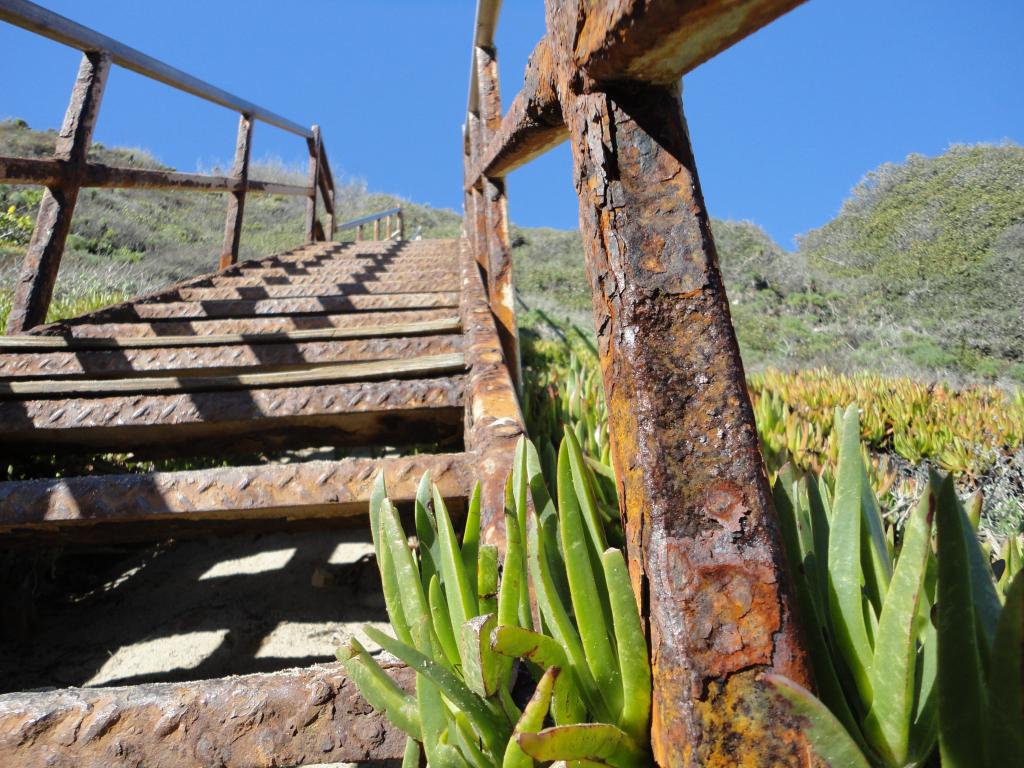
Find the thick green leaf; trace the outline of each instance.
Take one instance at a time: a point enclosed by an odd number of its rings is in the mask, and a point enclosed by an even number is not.
[[[820,696],[863,750],[867,746],[861,734],[858,720],[852,712],[836,668],[836,660],[826,640],[827,626],[827,592],[823,592],[816,601],[813,596],[815,583],[804,570],[804,563],[800,560],[794,508],[794,502],[799,500],[786,493],[783,478],[779,477],[772,488],[776,512],[790,569],[795,577],[795,592],[804,626],[808,650]]]
[[[469,720],[463,713],[455,711],[449,721],[449,735],[462,754],[469,766],[485,768],[496,765],[496,761],[484,752],[485,748],[480,738],[475,732]]]
[[[463,534],[461,553],[464,569],[470,583],[475,585],[478,581],[478,559],[480,527],[481,493],[481,488],[479,480],[474,486],[469,502]]]
[[[459,627],[478,613],[475,582],[471,584],[465,570],[460,549],[457,543],[452,523],[442,497],[435,484],[433,488],[434,510],[437,523],[440,558],[439,565],[442,583],[449,608],[449,613],[453,627]]]
[[[590,474],[579,442],[571,430],[565,428],[565,446],[571,473],[571,480],[590,541],[592,550],[598,553],[604,552],[608,547],[603,524],[597,509],[594,492],[590,479]]]
[[[986,740],[978,737],[986,731],[988,701],[986,660],[989,649],[981,646],[986,642],[980,625],[977,595],[984,590],[973,583],[977,578],[971,567],[971,548],[979,548],[973,530],[955,496],[951,479],[947,478],[940,492],[936,513],[938,573],[938,699],[940,744],[944,768],[963,768],[989,765]]]
[[[446,659],[453,668],[460,666],[462,662],[454,632],[451,622],[446,601],[436,572],[431,579],[428,589],[428,602],[435,632]]]
[[[433,768],[466,768],[468,764],[456,748],[447,743],[447,735],[450,725],[447,711],[439,688],[428,675],[416,672],[416,699],[422,722],[422,741],[428,764]]]
[[[381,535],[389,551],[397,582],[404,617],[410,628],[429,618],[429,610],[426,597],[423,590],[415,558],[411,551],[396,510],[389,501],[381,505],[380,514]]]
[[[545,473],[541,473],[541,461],[533,444],[525,440],[524,449],[526,460],[526,472],[529,489],[540,524],[540,531],[544,541],[544,548],[554,586],[563,603],[569,603],[570,599],[569,589],[562,555],[558,524],[558,513],[545,482]],[[557,461],[552,451],[550,455],[552,462],[550,477],[557,478]],[[551,451],[550,442],[544,446]]]
[[[597,692],[597,687],[586,660],[580,640],[575,627],[552,581],[536,515],[532,515],[527,534],[527,554],[531,581],[533,585],[537,604],[553,637],[565,650],[569,663],[568,671],[574,676],[583,698],[594,717],[607,722],[612,719],[603,698]]]
[[[910,725],[914,716],[915,678],[918,636],[916,622],[926,567],[931,545],[931,523],[936,501],[935,489],[930,487],[907,522],[902,549],[881,612],[871,673],[874,696],[871,708],[864,722],[865,731],[875,749],[894,765],[906,765],[909,751]]]
[[[500,746],[502,750],[504,741],[509,735],[503,715],[499,715],[487,702],[477,695],[461,680],[452,672],[429,656],[412,647],[390,637],[368,625],[364,630],[369,638],[432,682],[452,704],[467,715],[492,751]]]
[[[864,584],[861,556],[863,523],[860,439],[856,407],[851,405],[842,420],[838,466],[828,553],[829,577],[829,611],[837,643],[863,702],[869,707],[872,700],[870,669],[874,653],[865,621],[863,588]]]
[[[643,628],[623,553],[616,549],[609,549],[602,554],[602,563],[611,606],[623,692],[623,703],[617,724],[639,744],[648,742],[651,705],[651,671]]]
[[[551,727],[536,733],[520,733],[515,737],[523,751],[535,759],[541,761],[563,760],[567,761],[586,760],[619,768],[645,768],[650,765],[650,756],[623,731],[614,725],[603,723],[589,723]]]
[[[506,545],[505,559],[499,588],[498,603],[498,624],[504,626],[515,626],[518,622],[520,591],[524,586],[524,571],[525,563],[524,543],[520,537],[519,528],[514,513],[506,506],[505,513]]]
[[[383,713],[397,727],[409,736],[417,739],[421,738],[421,724],[415,700],[401,689],[375,662],[355,638],[351,638],[347,646],[338,649],[336,653],[338,659],[367,702],[375,709]]]
[[[611,633],[600,595],[607,592],[603,580],[603,573],[597,574],[592,567],[589,541],[581,515],[580,501],[575,492],[574,471],[569,458],[572,436],[567,432],[559,454],[558,477],[559,516],[561,540],[572,601],[573,610],[587,663],[598,687],[597,692],[605,701],[608,711],[617,714],[622,706],[622,683],[614,650],[610,641]]]
[[[1015,577],[1009,589],[1005,605],[999,620],[993,646],[989,679],[990,711],[988,716],[990,756],[991,766],[1024,766],[1024,571]]]
[[[862,538],[866,590],[876,616],[880,614],[892,575],[892,566],[879,505],[873,491],[863,458],[859,461],[862,489],[861,498],[864,527]],[[857,429],[858,448],[860,436],[858,422]]]
[[[787,678],[777,675],[766,675],[765,679],[789,704],[794,712],[802,721],[801,731],[811,744],[817,757],[829,768],[871,768],[871,764],[860,750],[854,740],[839,721],[820,700],[814,697],[811,693]]]
[[[541,729],[548,712],[554,684],[559,675],[559,668],[551,667],[543,674],[515,727],[513,737],[509,741],[504,754],[502,768],[533,768],[533,761],[519,746],[515,738],[516,734],[535,732]]]
[[[497,546],[484,544],[479,547],[477,562],[477,587],[478,609],[481,613],[496,613],[499,576]]]
[[[414,513],[416,533],[419,546],[421,578],[425,590],[428,590],[432,576],[439,572],[437,567],[439,552],[437,537],[436,524],[432,509],[431,482],[429,470],[422,477],[418,487],[414,504]]]
[[[496,625],[496,618],[494,614],[476,617],[466,622],[461,629],[462,671],[466,683],[472,691],[483,697],[490,697],[496,693],[503,660],[491,649],[491,634]]]
[[[553,666],[564,668],[567,662],[565,653],[561,645],[549,636],[519,627],[498,625],[491,634],[491,647],[496,652],[512,658],[522,658],[532,662],[543,670]]]
[[[401,768],[419,768],[421,756],[420,742],[410,736],[406,742],[405,750],[403,756]]]

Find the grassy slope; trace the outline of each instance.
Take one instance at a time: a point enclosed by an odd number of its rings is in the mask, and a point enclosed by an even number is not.
[[[842,370],[870,369],[931,376],[1024,378],[1024,148],[1015,145],[955,147],[937,158],[911,157],[904,164],[883,166],[867,175],[832,222],[803,236],[798,252],[786,252],[754,223],[713,220],[712,225],[745,360],[749,368],[827,366]],[[58,287],[54,310],[68,314],[213,268],[220,250],[224,209],[223,195],[85,189],[81,196]],[[544,315],[590,327],[590,304],[578,231],[512,227],[515,278],[521,301],[521,325],[535,327]],[[300,240],[304,200],[253,194],[247,202],[241,256],[255,257],[292,247]],[[337,191],[339,221],[402,203],[406,211],[407,236],[456,236],[462,221],[456,212],[413,204],[390,195],[370,194],[362,183],[347,183]],[[54,134],[0,121],[0,153],[42,157],[52,151]],[[94,147],[93,156],[99,162],[146,167],[163,167],[143,150]],[[0,212],[13,203],[20,212],[31,212],[33,199],[26,188],[0,187]],[[10,286],[23,248],[0,246],[0,285]],[[288,169],[263,164],[254,170],[255,178],[301,181]],[[0,288],[0,315],[4,315],[5,293]]]

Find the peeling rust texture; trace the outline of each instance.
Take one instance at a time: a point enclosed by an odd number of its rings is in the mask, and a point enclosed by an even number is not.
[[[287,342],[253,345],[232,345],[89,351],[80,350],[43,352],[32,350],[20,353],[0,353],[0,377],[5,381],[29,378],[51,378],[77,376],[96,378],[116,375],[123,378],[139,372],[157,372],[169,375],[221,375],[255,369],[265,372],[315,364],[402,359],[461,351],[463,337],[459,335],[377,338],[347,341]]]
[[[659,765],[805,765],[805,751],[787,734],[782,720],[764,720],[755,714],[766,707],[755,677],[769,669],[809,685],[809,674],[793,615],[791,594],[738,350],[682,112],[678,88],[631,83],[611,92],[566,96],[588,276],[593,289],[594,309],[632,577],[648,619],[654,678],[653,745]],[[750,710],[753,720],[725,716],[728,708]]]
[[[144,684],[131,687],[63,690],[0,695],[0,764],[22,768],[173,768],[262,768],[273,765],[401,760],[406,737],[370,707],[337,663],[304,669],[183,683]],[[386,671],[404,690],[412,691],[415,678],[411,670],[392,664]]]
[[[465,356],[469,368],[465,415],[466,450],[475,456],[477,477],[481,484],[481,541],[504,548],[504,486],[512,465],[516,441],[526,432],[519,404],[504,357],[493,316],[488,305],[482,278],[467,241],[462,246],[463,273],[462,320],[465,336]]]
[[[676,82],[686,73],[805,1],[805,0],[608,0],[604,2],[581,4],[584,11],[574,47],[574,64],[592,82],[637,81],[667,85]]]
[[[145,475],[118,475],[0,482],[0,533],[18,529],[48,530],[109,522],[127,523],[166,519],[209,520],[232,520],[272,517],[302,518],[365,515],[373,483],[378,473],[384,471],[390,498],[398,504],[413,501],[421,477],[428,471],[445,499],[468,498],[471,472],[464,454],[426,454],[378,459],[347,459],[157,473]]]
[[[311,438],[329,438],[324,444],[372,444],[379,439],[422,442],[425,435],[450,435],[463,402],[464,376],[438,378],[178,394],[0,401],[0,431],[6,436],[1,449],[7,453],[29,446],[91,447],[96,449],[145,451],[154,456],[179,448],[183,442],[204,440],[191,449],[212,450],[217,438],[239,452],[298,443]]]

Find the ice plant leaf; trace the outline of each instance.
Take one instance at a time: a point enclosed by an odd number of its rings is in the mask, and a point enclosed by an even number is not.
[[[625,732],[613,725],[604,723],[589,723],[551,727],[536,733],[520,733],[515,737],[524,752],[539,761],[563,760],[567,761],[584,760],[605,764],[617,768],[644,768],[650,764],[650,757]]]
[[[816,756],[829,768],[871,768],[871,764],[860,750],[855,742],[842,725],[823,703],[802,687],[787,678],[777,675],[766,675],[765,679],[789,705],[802,722],[801,730],[813,747]]]
[[[977,738],[986,730],[988,703],[986,664],[988,651],[977,604],[978,593],[983,593],[983,588],[973,584],[979,576],[972,570],[970,549],[979,548],[972,528],[952,489],[952,481],[948,477],[940,492],[936,512],[938,575],[938,701],[940,746],[944,768],[964,768],[977,765],[989,765],[986,739]]]
[[[504,754],[502,768],[533,768],[533,759],[522,751],[514,735],[535,732],[542,728],[549,709],[554,684],[559,675],[559,668],[552,667],[546,670],[541,678],[514,729],[513,737],[509,741]]]
[[[480,527],[481,493],[480,482],[476,482],[470,498],[463,534],[461,553],[464,568],[469,584],[476,584],[478,579],[477,575]]]
[[[910,725],[914,712],[915,677],[918,636],[916,622],[927,562],[931,547],[931,523],[936,501],[936,488],[929,486],[907,524],[901,551],[881,612],[871,673],[874,698],[864,725],[873,746],[893,764],[905,765],[908,757]]]
[[[645,743],[648,738],[651,704],[651,673],[646,641],[628,571],[622,552],[616,549],[608,549],[601,557],[611,605],[623,691],[623,703],[617,724],[638,743]]]
[[[995,766],[1014,766],[1024,765],[1024,572],[1019,572],[1009,588],[1005,604],[997,626],[992,652],[989,685],[991,707],[988,718],[990,753],[991,764]]]
[[[591,545],[584,527],[580,507],[580,501],[575,492],[574,470],[569,460],[569,444],[572,439],[568,432],[559,453],[558,472],[559,526],[574,615],[588,666],[597,684],[597,694],[603,698],[610,712],[619,713],[622,700],[621,680],[617,660],[610,641],[611,631],[605,619],[605,613],[600,594],[603,589],[603,573],[595,574],[592,566],[590,552]]]
[[[435,517],[437,522],[440,557],[439,565],[442,583],[449,607],[449,613],[453,627],[461,627],[468,619],[477,615],[476,584],[470,583],[464,567],[461,553],[448,512],[439,491],[435,484],[433,491]]]
[[[357,686],[360,692],[370,705],[382,713],[397,727],[408,735],[417,739],[421,738],[421,724],[415,700],[401,689],[372,658],[355,638],[351,638],[347,646],[338,649],[336,655],[348,675]]]

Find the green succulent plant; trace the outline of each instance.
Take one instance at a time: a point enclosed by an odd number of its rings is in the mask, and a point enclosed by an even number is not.
[[[530,442],[520,441],[506,489],[504,562],[500,565],[496,548],[479,543],[480,503],[479,485],[471,498],[460,543],[443,500],[427,475],[421,481],[414,508],[418,549],[411,548],[394,505],[388,499],[383,477],[378,477],[371,501],[370,522],[387,608],[395,638],[368,626],[366,636],[416,671],[416,695],[407,694],[393,682],[354,638],[337,655],[366,699],[409,737],[405,763],[415,765],[422,749],[430,766],[529,768],[537,761],[586,761],[622,768],[648,766],[651,675],[646,642],[622,551],[607,545],[606,517],[598,508],[595,477],[572,430],[566,430],[556,461],[556,498],[550,497],[538,453]],[[517,677],[529,674],[534,693],[521,707],[512,696]],[[533,592],[536,614],[528,599]]]
[[[988,558],[977,540],[974,522],[957,497],[951,478],[934,476],[906,525],[898,550],[892,528],[885,528],[861,455],[859,414],[854,406],[836,414],[839,454],[834,485],[786,466],[775,479],[774,496],[799,603],[820,699],[781,676],[769,679],[807,724],[806,733],[821,758],[829,766],[919,766],[931,759],[937,744],[944,767],[1024,765],[1024,707],[1022,703],[1022,653],[1024,649],[1024,586],[1017,543],[1007,544],[1000,586],[1007,598],[1004,608]]]

